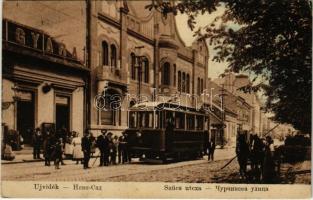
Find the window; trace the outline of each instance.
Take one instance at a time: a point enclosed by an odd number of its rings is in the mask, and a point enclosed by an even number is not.
[[[162,80],[162,84],[165,85],[170,85],[170,63],[166,62],[167,63],[164,63],[163,67]]]
[[[182,92],[186,92],[186,76],[185,72],[183,72],[182,79]]]
[[[181,92],[181,71],[178,71],[178,83],[177,88],[178,86],[178,91]]]
[[[121,97],[116,91],[112,90],[106,90],[104,98],[103,98],[100,99],[100,105],[104,105],[104,109],[102,111],[101,109],[100,117],[101,121],[101,125],[119,125],[120,123],[120,117]]]
[[[176,86],[176,64],[174,64],[174,80],[173,83],[174,81],[174,86]]]
[[[139,126],[139,127],[148,128],[153,128],[153,112],[138,112]]]
[[[131,71],[130,69],[131,73],[131,79],[136,80],[136,67],[135,66],[136,62],[136,58],[134,53],[131,53],[131,63],[130,61],[131,65]]]
[[[195,125],[195,121],[193,120],[195,120],[195,116],[193,115],[187,115],[187,129],[190,130],[194,130],[195,126],[193,125]]]
[[[190,93],[190,78],[189,74],[187,74],[186,81],[186,93]]]
[[[197,94],[200,95],[200,78],[198,78],[197,83]]]
[[[107,42],[103,41],[102,44],[102,64],[104,65],[108,65],[109,63],[109,55],[108,46]]]
[[[136,112],[130,112],[129,119],[129,127],[132,128],[136,128],[137,126],[137,117]]]
[[[201,79],[200,84],[200,94],[203,93],[204,88],[203,83],[203,79]]]
[[[183,113],[176,112],[175,115],[175,128],[178,129],[184,129],[185,127],[185,114]]]
[[[197,115],[196,118],[196,129],[199,130],[203,130],[204,120],[203,116],[199,115]]]
[[[155,127],[158,128],[163,128],[163,120],[164,122],[163,117],[163,112],[161,111],[156,111],[155,117],[156,121],[155,124],[156,122]]]
[[[117,53],[115,45],[112,44],[111,47],[111,66],[116,68],[117,66]]]
[[[145,83],[149,83],[149,62],[147,58],[146,57],[143,61],[143,74],[144,78],[143,76],[143,80]]]

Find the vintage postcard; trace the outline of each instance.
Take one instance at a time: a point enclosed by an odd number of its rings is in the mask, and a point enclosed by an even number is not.
[[[2,18],[1,131],[1,197],[66,198],[227,198],[302,199],[311,197],[312,26],[312,4],[310,0],[271,1],[245,0],[230,1],[226,0],[127,0],[64,0],[48,1],[3,0],[2,5]]]

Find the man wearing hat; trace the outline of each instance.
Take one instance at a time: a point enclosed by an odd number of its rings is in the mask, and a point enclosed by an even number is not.
[[[86,130],[84,134],[84,137],[82,139],[82,144],[81,142],[82,149],[84,156],[84,169],[86,169],[90,168],[89,165],[90,156],[91,152],[91,148],[92,142],[90,138],[90,135],[88,130]]]
[[[108,145],[108,143],[105,135],[107,132],[107,130],[105,129],[101,131],[101,135],[98,136],[96,142],[96,144],[100,151],[100,165],[98,166],[104,166],[106,164],[105,160],[105,156],[106,152],[105,151]]]

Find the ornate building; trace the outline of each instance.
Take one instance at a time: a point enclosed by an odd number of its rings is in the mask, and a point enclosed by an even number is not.
[[[22,136],[25,144],[30,144],[32,139],[33,130],[38,127],[50,126],[57,130],[64,128],[82,133],[85,127],[86,108],[85,105],[87,92],[86,88],[89,75],[89,69],[84,66],[84,47],[86,42],[85,25],[85,2],[61,1],[57,2],[39,1],[6,1],[3,4],[2,45],[2,126],[12,130],[17,130]]]
[[[199,101],[196,95],[200,96],[207,87],[208,61],[208,49],[204,41],[195,40],[191,46],[187,47],[181,39],[176,26],[175,17],[170,13],[166,18],[159,12],[155,10],[150,11],[144,7],[152,2],[150,1],[89,1],[87,7],[89,11],[87,15],[89,31],[88,33],[89,65],[91,71],[90,88],[90,110],[89,114],[90,120],[89,122],[91,131],[97,134],[102,129],[107,129],[117,134],[128,127],[127,121],[128,117],[127,108],[140,101],[173,101],[173,95],[177,96],[174,101],[180,101],[181,104],[193,107],[201,105],[203,102]],[[115,105],[115,109],[106,109],[111,107]],[[139,63],[137,58],[140,58]]]

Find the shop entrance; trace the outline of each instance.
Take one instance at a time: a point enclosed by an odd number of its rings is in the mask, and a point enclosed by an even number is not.
[[[70,101],[69,97],[63,96],[56,96],[56,130],[58,131],[64,128],[68,131],[70,131]]]
[[[35,117],[34,95],[34,93],[33,92],[29,92],[19,91],[19,98],[17,102],[17,129],[24,141],[24,144],[31,144],[32,140],[32,135],[34,131]]]

